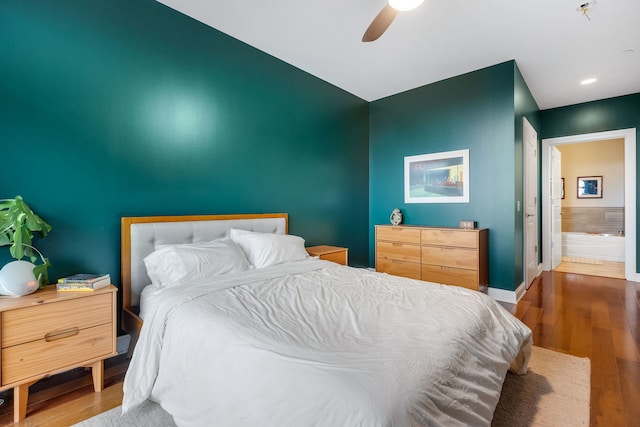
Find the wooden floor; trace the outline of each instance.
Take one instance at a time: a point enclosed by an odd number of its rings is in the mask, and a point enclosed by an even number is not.
[[[594,259],[587,259],[579,258],[563,257],[560,265],[554,270],[557,272],[574,273],[623,279],[625,278],[625,262],[619,262],[605,261]]]
[[[506,307],[533,330],[534,345],[591,359],[591,426],[640,426],[640,283],[608,278],[556,272],[544,272],[535,280],[519,304]],[[122,382],[128,363],[122,355],[105,362],[105,390],[100,393],[93,393],[90,371],[79,369],[40,381],[31,387],[26,420],[12,425],[12,394],[7,392],[0,393],[6,401],[0,408],[0,425],[29,426],[68,426],[119,405],[122,398]]]
[[[534,345],[582,357],[589,357],[591,361],[591,426],[640,426],[640,283],[603,277],[556,272],[543,272],[534,282],[517,306],[512,306],[511,311],[532,329]]]

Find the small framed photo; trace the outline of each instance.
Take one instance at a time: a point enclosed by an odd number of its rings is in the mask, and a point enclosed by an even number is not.
[[[561,178],[561,199],[565,199],[565,179],[563,178]]]
[[[584,177],[577,177],[577,198],[581,199],[590,198],[602,198],[603,182],[603,176],[588,176]]]

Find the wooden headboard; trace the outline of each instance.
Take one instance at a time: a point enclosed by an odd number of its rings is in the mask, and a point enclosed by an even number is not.
[[[174,244],[210,241],[219,238],[227,237],[230,229],[235,228],[255,231],[288,234],[288,214],[284,213],[269,214],[198,215],[186,216],[122,217],[121,222],[121,287],[123,312],[122,317],[122,328],[131,335],[130,351],[132,350],[143,322],[139,316],[139,303],[142,290],[151,282],[146,273],[143,261],[144,257],[154,251],[156,244]]]

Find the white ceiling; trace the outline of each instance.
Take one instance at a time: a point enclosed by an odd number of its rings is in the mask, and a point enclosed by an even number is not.
[[[640,0],[597,0],[588,13],[590,20],[576,10],[583,1],[565,0],[428,0],[414,11],[400,13],[383,36],[372,43],[362,43],[361,38],[368,25],[385,4],[385,0],[160,0],[164,4],[366,100],[370,101],[513,59],[517,64],[540,108],[545,109],[640,92]],[[589,77],[599,78],[595,84],[583,87],[579,81]]]

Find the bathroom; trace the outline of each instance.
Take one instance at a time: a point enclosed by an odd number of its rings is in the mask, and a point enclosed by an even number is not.
[[[563,181],[562,216],[562,247],[563,263],[594,265],[607,265],[624,270],[625,250],[624,163],[624,139],[605,140],[561,145],[557,146],[562,155],[561,165]]]

